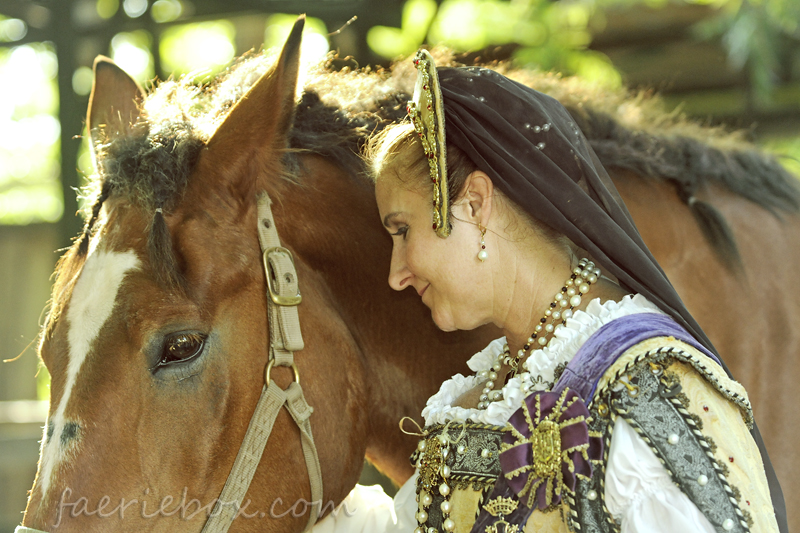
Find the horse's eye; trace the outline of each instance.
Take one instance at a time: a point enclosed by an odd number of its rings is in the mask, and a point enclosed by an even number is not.
[[[178,362],[184,362],[197,356],[202,350],[204,345],[205,337],[199,334],[193,333],[178,333],[170,336],[166,339],[161,357],[158,365],[163,366]]]

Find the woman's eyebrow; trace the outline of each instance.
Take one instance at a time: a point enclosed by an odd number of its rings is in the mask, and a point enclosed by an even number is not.
[[[383,225],[388,228],[391,224],[391,219],[396,217],[400,215],[402,213],[400,212],[393,212],[386,215],[383,220]]]

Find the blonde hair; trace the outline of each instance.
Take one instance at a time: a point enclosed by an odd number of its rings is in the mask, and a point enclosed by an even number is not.
[[[408,120],[387,127],[369,140],[366,150],[368,166],[372,180],[376,182],[391,173],[401,183],[413,190],[425,190],[431,186],[428,161],[413,125]],[[459,198],[467,177],[479,167],[459,148],[448,143],[447,147],[448,191],[451,202]]]

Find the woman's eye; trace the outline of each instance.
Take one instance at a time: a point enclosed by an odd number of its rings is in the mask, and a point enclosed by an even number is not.
[[[408,231],[408,226],[401,226],[395,233],[391,233],[392,236],[402,236],[404,240],[405,239]]]
[[[164,366],[174,363],[187,361],[197,356],[202,351],[204,344],[205,336],[193,333],[179,333],[167,337],[164,346],[158,366]]]

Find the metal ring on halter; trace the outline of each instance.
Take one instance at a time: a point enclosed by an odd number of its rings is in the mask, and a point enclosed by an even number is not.
[[[275,363],[275,359],[270,359],[265,371],[265,381],[266,385],[269,385],[271,381],[271,376],[270,378],[271,371]],[[299,384],[300,380],[299,373],[295,363],[293,363],[289,366],[292,368],[294,375],[294,381]]]

